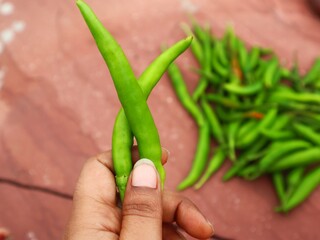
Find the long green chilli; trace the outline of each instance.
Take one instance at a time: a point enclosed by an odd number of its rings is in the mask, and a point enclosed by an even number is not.
[[[293,123],[293,128],[296,133],[300,136],[313,143],[319,146],[320,146],[320,134],[319,134],[311,128],[302,124],[296,123],[294,125]]]
[[[210,160],[206,170],[203,175],[200,179],[195,186],[195,189],[200,189],[208,180],[216,171],[218,171],[222,164],[224,163],[226,155],[225,149],[221,148],[223,147],[220,147],[216,148],[213,156],[211,160]]]
[[[318,147],[313,147],[306,150],[300,150],[296,152],[294,152],[278,161],[267,170],[270,171],[278,171],[287,169],[295,167],[304,166],[315,163],[320,162],[320,148]]]
[[[193,185],[198,179],[201,175],[206,165],[210,147],[210,127],[208,122],[205,118],[204,115],[200,109],[190,95],[185,84],[185,82],[179,69],[178,66],[173,63],[168,67],[168,74],[171,80],[172,85],[181,103],[188,112],[189,112],[196,122],[199,128],[199,138],[194,159],[191,169],[187,177],[181,182],[177,188],[181,190]]]
[[[122,49],[113,37],[105,28],[88,5],[81,0],[77,0],[77,4],[96,42],[97,46],[107,65],[117,91],[118,96],[123,108],[130,127],[137,140],[140,157],[152,160],[158,171],[163,185],[165,178],[165,172],[161,162],[162,151],[158,132],[146,101],[146,98],[135,77],[132,69]]]
[[[131,149],[133,142],[133,138],[130,127],[127,120],[123,109],[121,109],[118,114],[116,120],[114,124],[112,140],[112,153],[113,163],[116,175],[116,181],[119,191],[121,199],[123,199],[125,191],[128,178],[132,169]],[[146,69],[139,78],[138,82],[146,98],[148,97],[154,87],[160,79],[167,69],[170,64],[174,60],[189,47],[192,41],[192,37],[188,37],[180,41],[165,51],[152,62]]]
[[[208,30],[200,32],[202,43],[203,41],[203,47],[202,62],[199,63],[202,65],[205,72],[210,72],[210,67],[211,61],[210,63],[211,57],[211,50],[210,52],[211,44],[211,40],[209,32],[209,28]],[[208,85],[208,80],[206,77],[202,76],[201,76],[198,84],[192,95],[192,99],[193,97],[194,101],[198,101],[198,100],[200,97],[205,91]],[[201,29],[199,28],[198,28],[196,29]]]
[[[294,151],[296,151],[302,149],[310,148],[311,144],[305,141],[301,140],[290,140],[292,141],[283,142],[282,144],[278,144],[278,146],[273,147],[271,144],[272,149],[259,161],[258,165],[259,171],[264,172],[275,162],[282,157]]]
[[[318,166],[305,176],[304,178],[286,202],[279,211],[283,211],[287,212],[295,207],[304,201],[313,191],[320,183],[320,167]]]
[[[280,201],[281,205],[285,204],[287,198],[285,190],[285,183],[283,175],[281,172],[276,172],[272,174],[272,177],[273,183],[275,187],[278,197]]]
[[[204,113],[209,123],[210,127],[213,137],[217,140],[219,144],[224,144],[225,140],[224,139],[224,135],[223,130],[221,124],[218,119],[213,109],[207,101],[203,98],[201,98],[200,102]]]

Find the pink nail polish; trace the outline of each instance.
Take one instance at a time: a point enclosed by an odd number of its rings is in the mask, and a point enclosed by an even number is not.
[[[155,167],[152,161],[151,161],[147,159],[140,159],[135,165],[133,170],[132,181],[132,186],[137,187],[157,188],[157,175]]]

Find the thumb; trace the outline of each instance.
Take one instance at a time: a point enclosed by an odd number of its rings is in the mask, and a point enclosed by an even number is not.
[[[122,209],[122,224],[120,236],[120,239],[131,239],[129,240],[137,239],[142,240],[147,239],[162,240],[162,209],[161,190],[159,176],[153,163],[147,159],[140,159],[135,165],[129,179],[127,186]]]

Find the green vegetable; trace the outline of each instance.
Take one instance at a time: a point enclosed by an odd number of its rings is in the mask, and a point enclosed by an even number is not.
[[[266,87],[266,88],[270,88],[274,86],[278,80],[278,77],[280,77],[280,75],[278,71],[278,67],[279,65],[278,60],[277,58],[273,58],[269,63],[266,68],[263,81]]]
[[[124,112],[122,108],[118,114],[114,125],[112,139],[112,153],[113,163],[116,175],[116,181],[119,191],[122,200],[123,200],[127,182],[132,169],[132,163],[131,150],[133,143],[133,138],[132,133]],[[142,74],[139,78],[138,82],[144,94],[147,98],[156,84],[167,69],[171,62],[175,59],[188,48],[192,40],[192,36],[180,41],[165,51],[152,62]]]
[[[293,128],[296,133],[307,140],[319,146],[320,146],[320,134],[319,134],[311,128],[302,124],[296,123],[294,125],[293,123]]]
[[[117,176],[116,177],[122,199],[128,176],[132,168],[131,157],[132,136],[131,131],[137,140],[139,152],[141,158],[147,158],[153,161],[159,173],[163,185],[165,177],[165,173],[161,161],[162,152],[160,142],[159,135],[150,111],[146,102],[146,99],[150,92],[170,63],[188,47],[191,42],[191,38],[182,41],[164,53],[156,60],[149,67],[140,78],[140,84],[136,80],[134,74],[128,61],[120,46],[108,31],[104,27],[87,4],[81,0],[77,0],[77,4],[87,24],[108,67],[118,94],[119,99],[123,107],[123,111],[119,112],[115,125],[113,135],[113,144],[114,164]]]
[[[228,155],[231,161],[235,161],[236,160],[235,147],[236,137],[239,127],[241,123],[241,121],[235,121],[231,123],[228,126],[227,131],[226,129],[227,134],[228,144]]]
[[[210,129],[208,121],[205,118],[202,112],[190,95],[188,91],[179,68],[173,62],[168,69],[168,73],[171,80],[172,85],[181,103],[184,107],[191,115],[195,120],[199,128],[199,138],[197,147],[193,163],[190,171],[187,177],[179,184],[178,189],[181,190],[193,185],[199,178],[204,170],[206,165],[210,147]]]
[[[290,154],[283,158],[268,169],[268,171],[272,171],[271,172],[283,170],[295,167],[304,166],[315,163],[320,162],[320,148],[318,147],[313,147],[306,150],[300,150],[296,152]]]
[[[240,148],[248,147],[251,144],[259,137],[260,131],[262,129],[271,125],[275,120],[277,113],[277,109],[274,108],[270,110],[269,111],[264,117],[261,122],[257,125],[256,129],[255,129],[251,131],[245,136],[237,142],[237,146]]]
[[[272,174],[272,177],[273,183],[275,187],[278,197],[280,200],[281,205],[285,204],[287,198],[285,190],[285,183],[283,175],[280,172],[276,172]]]
[[[208,31],[201,32],[201,36],[203,43],[203,48],[202,61],[201,63],[205,72],[210,72],[211,56],[211,50],[210,52],[211,46],[211,39],[209,34],[209,30],[206,30]],[[208,85],[208,81],[207,78],[203,77],[201,77],[197,86],[192,96],[192,99],[193,97],[194,101],[197,101],[204,92]]]
[[[260,132],[262,135],[270,139],[271,140],[276,140],[291,139],[295,137],[295,135],[292,131],[288,130],[275,130],[271,131],[270,129],[262,129]]]
[[[224,84],[224,89],[235,94],[240,95],[252,95],[258,93],[263,87],[263,86],[262,82],[257,82],[251,85],[245,86],[241,86],[234,84]]]
[[[286,196],[287,194],[287,198],[291,197],[292,193],[293,193],[300,182],[302,180],[304,172],[305,172],[305,167],[299,167],[292,169],[288,174],[286,180],[287,178],[287,184],[288,186]]]
[[[309,173],[308,173],[297,187],[296,189],[289,198],[286,202],[286,203],[278,210],[287,212],[295,207],[301,203],[308,197],[309,197],[312,192],[320,183],[320,168],[319,166],[313,170]]]
[[[261,173],[267,171],[277,160],[282,161],[281,158],[286,155],[287,155],[292,152],[295,151],[302,149],[310,148],[311,144],[305,141],[299,140],[293,140],[285,142],[281,143],[277,143],[276,142],[277,146],[271,146],[272,149],[260,160],[258,166],[259,170]]]
[[[307,170],[320,162],[320,58],[316,60],[314,64],[304,77],[300,74],[298,61],[295,59],[293,66],[289,68],[281,65],[280,59],[269,49],[255,46],[248,50],[245,43],[236,36],[232,28],[227,29],[222,39],[209,35],[208,26],[204,28],[194,22],[192,27],[198,40],[200,54],[193,51],[201,67],[195,71],[201,76],[193,96],[195,101],[188,111],[195,112],[195,119],[198,111],[197,100],[200,99],[200,105],[210,125],[215,153],[205,172],[194,188],[199,188],[208,180],[211,175],[219,169],[227,155],[233,164],[222,177],[225,182],[235,176],[239,176],[247,180],[251,180],[261,176],[269,174],[272,178],[282,207],[287,205]],[[198,178],[207,162],[203,159],[193,163],[196,168],[191,170],[194,179]],[[203,126],[198,124],[200,134]],[[183,103],[183,96],[179,95]],[[207,147],[203,153],[207,153]],[[207,144],[210,139],[206,139]]]
[[[200,179],[195,186],[195,189],[200,189],[216,171],[220,168],[224,161],[226,156],[225,151],[223,148],[220,147],[216,149],[212,158],[209,162],[209,164],[206,170]]]
[[[302,80],[304,85],[305,85],[316,82],[316,81],[320,81],[320,58],[316,59],[313,65],[309,71],[303,78]]]
[[[203,97],[201,100],[201,104],[204,114],[205,114],[210,126],[211,131],[213,136],[220,144],[224,144],[225,140],[224,139],[224,135],[222,127],[213,109]]]
[[[250,71],[251,70],[256,69],[254,68],[258,65],[260,56],[260,48],[258,47],[253,47],[250,52],[249,54],[249,58],[248,63]]]

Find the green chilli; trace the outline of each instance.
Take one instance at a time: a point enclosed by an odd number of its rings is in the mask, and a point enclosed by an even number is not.
[[[293,126],[294,131],[300,136],[309,141],[315,144],[320,146],[320,134],[319,134],[311,128],[305,125],[297,123],[294,123]]]
[[[292,194],[295,190],[297,186],[298,186],[302,179],[305,171],[305,167],[299,167],[292,169],[287,175],[286,179],[287,185],[287,194],[286,192],[287,198],[290,198]]]
[[[172,84],[179,99],[181,103],[184,107],[191,115],[195,120],[199,128],[199,135],[197,147],[193,163],[192,164],[191,169],[187,177],[179,184],[178,189],[181,190],[193,185],[200,177],[206,165],[210,147],[210,127],[208,122],[199,108],[190,95],[188,91],[178,66],[172,63],[168,69],[168,73]]]
[[[282,205],[286,203],[287,197],[285,189],[285,182],[283,174],[280,172],[276,172],[272,174],[272,178],[274,186],[276,190],[278,197],[280,201],[281,206]]]
[[[220,104],[225,107],[232,109],[247,110],[252,109],[253,105],[251,104],[242,104],[239,102],[235,100],[215,94],[210,94],[210,93],[203,96],[209,101],[211,101]]]
[[[220,58],[221,60],[221,45],[217,44],[214,44],[213,48],[209,51],[212,53],[211,64],[212,70],[221,77],[223,78],[227,78],[229,75],[229,65],[222,64]]]
[[[300,150],[292,153],[283,158],[272,165],[268,170],[268,172],[272,172],[276,171],[285,170],[291,168],[302,166],[307,166],[307,165],[320,162],[320,148],[318,147],[314,147],[304,150]]]
[[[260,55],[260,48],[256,47],[253,47],[250,52],[249,55],[248,66],[249,64],[249,69],[252,70],[257,66],[259,61]]]
[[[264,117],[259,123],[256,128],[251,131],[237,142],[237,146],[240,148],[244,148],[248,146],[252,143],[258,138],[260,134],[260,130],[269,126],[275,121],[278,111],[276,108],[273,108],[268,111],[268,112]]]
[[[320,58],[316,59],[313,65],[306,75],[304,76],[302,80],[304,85],[305,85],[316,82],[316,81],[320,81]]]
[[[209,179],[215,172],[219,170],[225,160],[226,155],[225,150],[221,147],[218,148],[217,147],[212,158],[209,162],[208,166],[202,177],[200,179],[195,186],[195,189],[200,189]]]
[[[270,60],[266,68],[263,80],[264,84],[267,88],[270,88],[274,86],[277,79],[277,72],[279,69],[279,63],[277,58],[274,58]]]
[[[223,181],[227,181],[229,180],[236,175],[245,167],[252,161],[258,159],[266,153],[262,152],[261,154],[261,150],[268,142],[269,141],[265,138],[259,138],[255,144],[250,148],[245,151],[246,152],[241,153],[237,160],[228,170],[224,175],[223,177]]]
[[[225,140],[224,139],[224,135],[222,127],[215,113],[213,108],[208,103],[204,98],[201,98],[201,104],[204,114],[205,114],[210,126],[211,131],[214,138],[216,139],[219,144],[224,144]]]
[[[235,146],[237,133],[239,129],[239,127],[241,123],[242,122],[238,120],[230,123],[227,128],[227,139],[228,151],[228,155],[231,161],[235,161],[236,159]]]
[[[275,142],[276,145],[277,143],[277,147],[274,146],[274,144],[270,146],[273,148],[259,161],[258,166],[260,173],[264,172],[268,170],[270,166],[282,157],[289,154],[289,153],[302,149],[310,148],[311,144],[308,142],[301,140],[293,140],[281,143]]]
[[[239,95],[246,96],[255,94],[262,90],[263,86],[263,83],[261,82],[256,82],[251,85],[241,86],[236,84],[228,83],[223,85],[224,89],[232,93]]]
[[[215,41],[214,43],[216,48],[216,52],[217,60],[225,67],[229,67],[230,63],[229,62],[228,56],[224,46],[223,42],[219,41]]]
[[[237,141],[241,139],[246,136],[246,135],[257,127],[257,124],[260,122],[256,119],[251,119],[247,121],[242,123],[242,124],[239,128],[237,136]]]
[[[301,182],[286,202],[281,208],[280,210],[286,212],[294,208],[300,204],[307,198],[310,196],[314,189],[316,189],[318,185],[319,187],[320,181],[320,167],[318,166],[309,173],[307,173]]]
[[[320,104],[320,95],[318,94],[305,92],[303,93],[286,92],[282,92],[278,91],[278,92],[273,93],[270,98],[270,100],[277,100],[286,101],[291,100],[304,103],[313,103]]]
[[[211,58],[211,50],[210,52],[211,46],[211,40],[209,32],[209,30],[205,31],[207,32],[201,32],[201,33],[203,44],[202,66],[204,71],[206,72],[210,72]],[[200,77],[199,82],[195,89],[193,94],[192,97],[195,100],[193,101],[198,101],[198,100],[200,97],[205,91],[208,85],[208,79],[204,77]]]
[[[98,48],[108,67],[116,89],[118,96],[123,108],[130,127],[137,140],[140,157],[149,159],[154,162],[160,176],[163,185],[165,178],[165,172],[161,162],[161,158],[162,152],[159,135],[150,111],[146,102],[146,98],[137,82],[131,67],[123,51],[120,46],[109,32],[104,27],[95,15],[89,6],[81,0],[77,0],[77,4],[96,42]]]
[[[112,139],[112,151],[113,165],[115,170],[116,176],[116,181],[119,191],[121,199],[123,200],[127,182],[132,169],[132,161],[131,150],[133,143],[133,136],[129,125],[124,112],[122,108],[118,114],[114,125]],[[148,97],[152,90],[166,70],[171,63],[173,61],[182,53],[188,48],[192,40],[192,37],[188,37],[188,38],[181,40],[165,51],[152,62],[146,69],[139,78],[138,82],[146,98]]]
[[[296,135],[292,131],[288,130],[278,130],[262,129],[260,132],[261,134],[269,139],[275,141],[273,140],[278,140],[291,139],[295,137]]]
[[[241,40],[238,40],[238,51],[239,61],[241,68],[245,74],[249,69],[249,64],[248,66],[249,56],[247,50],[244,44]]]
[[[194,38],[190,46],[191,50],[197,61],[201,64],[202,64],[203,58],[203,53],[201,44],[197,38]],[[186,35],[190,36],[190,35],[194,36],[194,34],[191,29],[190,29],[188,25],[184,24],[181,25],[182,30],[186,33]]]

